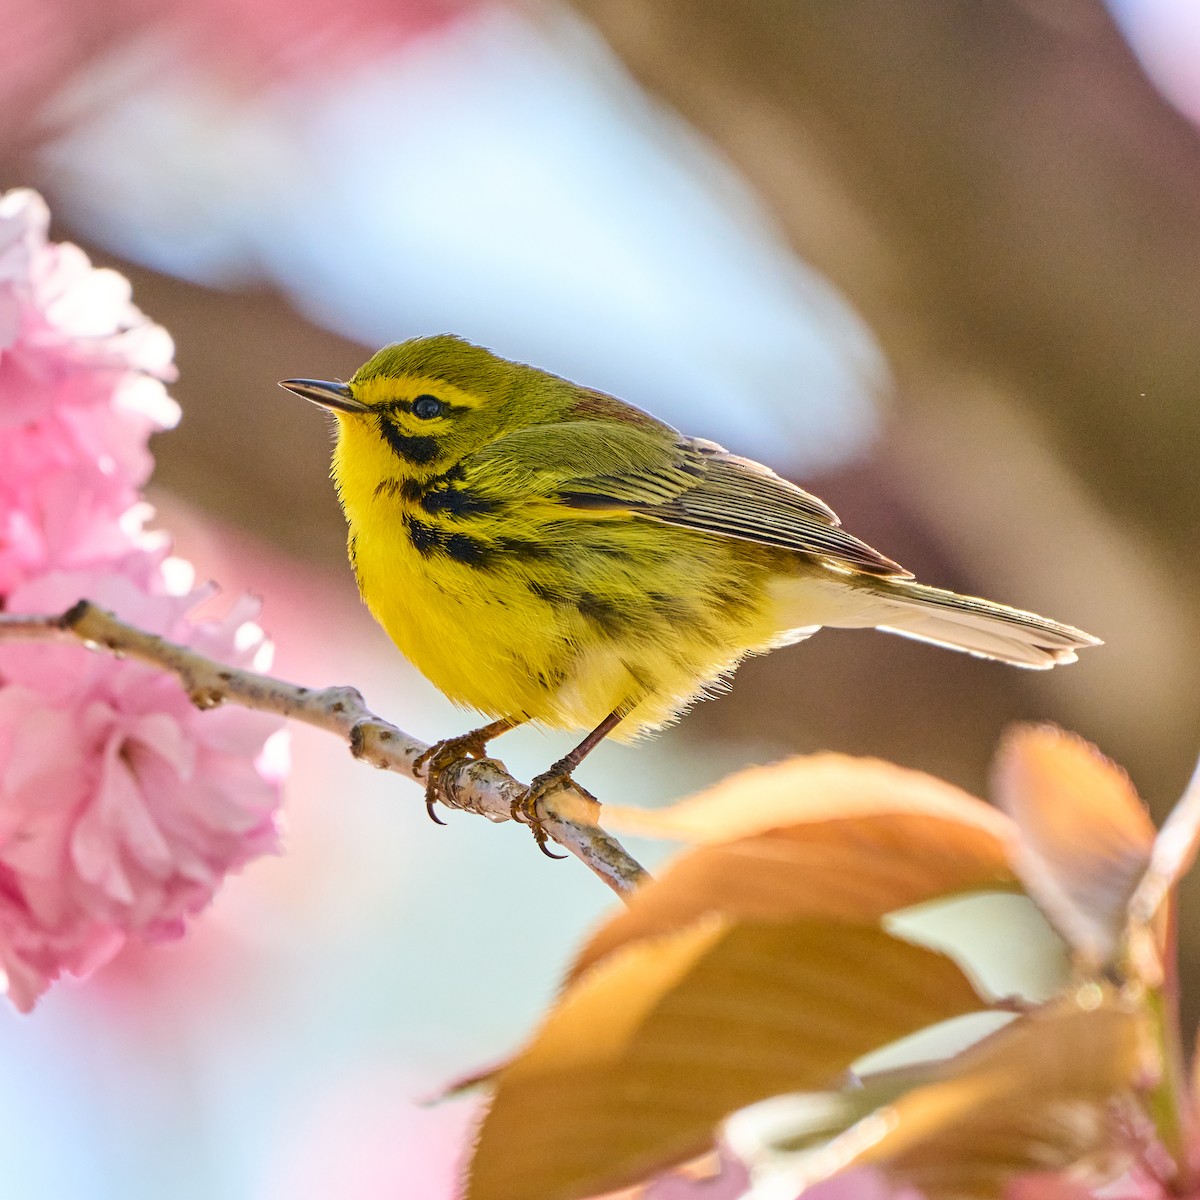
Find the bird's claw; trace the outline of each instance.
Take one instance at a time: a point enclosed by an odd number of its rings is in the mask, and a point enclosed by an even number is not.
[[[439,799],[451,797],[445,781],[446,775],[464,761],[477,760],[485,756],[487,743],[472,733],[438,741],[427,748],[413,763],[414,772],[425,771],[425,802],[429,818],[439,825],[447,824],[436,815],[435,806]]]
[[[414,760],[414,772],[425,774],[425,802],[429,816],[436,823],[445,825],[436,814],[435,806],[440,799],[452,800],[448,783],[448,775],[464,762],[485,757],[488,738],[483,735],[495,732],[492,727],[467,734],[442,740],[431,745]],[[564,759],[536,777],[510,806],[510,817],[529,826],[538,847],[548,858],[561,859],[569,856],[554,853],[548,847],[550,837],[545,828],[544,818],[538,813],[539,801],[569,785],[583,791],[573,780],[569,769],[574,763]]]
[[[547,848],[550,838],[544,827],[544,821],[537,811],[539,801],[550,794],[574,783],[569,772],[552,769],[534,778],[529,787],[511,804],[510,811],[512,818],[528,825],[541,852],[551,859],[564,859],[569,856],[556,854]]]

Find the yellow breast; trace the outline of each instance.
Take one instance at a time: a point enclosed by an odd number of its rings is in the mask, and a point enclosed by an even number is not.
[[[638,521],[540,521],[527,515],[501,521],[436,519],[399,495],[379,495],[360,520],[351,519],[350,551],[363,597],[375,617],[410,661],[453,701],[492,717],[516,717],[559,728],[591,728],[617,708],[630,710],[619,732],[625,738],[665,723],[717,683],[747,653],[779,644],[779,628],[767,593],[770,565],[754,547],[746,554],[728,540]]]
[[[593,728],[614,710],[628,711],[617,735],[628,737],[666,722],[716,683],[745,655],[788,641],[769,585],[794,557],[756,544],[642,520],[626,512],[591,514],[512,497],[501,502],[468,492],[453,464],[403,472],[399,460],[379,439],[350,424],[335,448],[333,472],[348,523],[350,555],[365,603],[405,656],[453,701],[494,718],[517,718],[561,728]]]
[[[492,716],[520,715],[541,719],[547,694],[564,653],[563,636],[553,607],[532,594],[514,573],[468,560],[480,543],[475,539],[455,545],[459,558],[445,544],[454,534],[433,523],[407,520],[398,512],[350,535],[361,593],[370,610],[405,656],[454,702]],[[416,545],[409,525],[417,523]]]

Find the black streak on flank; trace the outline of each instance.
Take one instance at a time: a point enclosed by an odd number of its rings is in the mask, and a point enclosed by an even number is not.
[[[416,464],[427,464],[440,457],[441,451],[439,440],[429,436],[410,436],[402,434],[394,422],[384,413],[378,413],[378,425],[381,435],[395,454],[405,461]]]
[[[452,486],[464,478],[466,473],[461,463],[457,463],[446,471],[423,480],[412,478],[403,479],[392,477],[381,480],[376,486],[374,492],[375,497],[387,496],[422,505],[425,511],[432,513],[447,511],[457,515],[474,515],[494,511],[497,504]]]
[[[475,539],[462,534],[455,533],[445,538],[445,548],[450,557],[467,565],[479,567],[486,566],[490,557],[490,550],[485,544]]]
[[[606,542],[598,541],[589,546],[590,553],[614,560],[630,561],[633,557],[626,548],[613,542]]]
[[[487,544],[476,539],[459,533],[452,533],[409,516],[405,521],[409,540],[418,553],[425,557],[438,553],[444,554],[457,562],[474,567],[485,567],[491,562],[492,550]]]
[[[530,580],[527,585],[529,591],[538,598],[549,604],[566,603],[566,597],[564,593],[555,587],[544,584],[536,580]]]
[[[385,478],[376,485],[373,495],[377,498],[384,495],[394,497],[404,495],[408,481],[404,481],[394,478]]]
[[[427,512],[433,514],[445,513],[453,516],[466,517],[485,515],[495,512],[498,506],[495,502],[477,494],[461,489],[447,488],[434,491],[426,491],[420,500],[421,507]]]
[[[555,551],[553,547],[530,539],[520,538],[503,538],[498,540],[497,545],[504,555],[515,560],[535,561],[547,559],[553,557]]]
[[[405,522],[411,544],[421,555],[427,557],[440,548],[442,537],[441,532],[435,528],[414,518],[408,517]]]
[[[744,617],[753,609],[754,605],[752,598],[742,591],[727,586],[716,589],[712,594],[712,598],[720,609],[730,618],[739,619]]]
[[[682,598],[665,593],[651,591],[646,596],[658,616],[672,624],[679,625],[691,623],[700,623],[698,613]]]
[[[576,607],[580,614],[609,634],[618,633],[622,627],[621,615],[618,607],[611,602],[590,592],[584,592],[576,601]]]

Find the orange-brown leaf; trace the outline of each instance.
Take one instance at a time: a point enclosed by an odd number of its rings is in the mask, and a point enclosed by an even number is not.
[[[976,890],[1016,887],[1004,840],[982,824],[954,820],[939,813],[894,810],[818,818],[727,842],[704,844],[684,853],[641,889],[588,940],[571,970],[572,979],[624,944],[684,927],[706,914],[718,912],[744,919],[775,920],[803,917],[874,923],[887,913],[938,897]]]
[[[852,1062],[869,1050],[936,1022],[981,1006],[969,982],[948,958],[890,937],[877,927],[809,921],[738,924],[716,917],[658,939],[639,941],[610,956],[565,991],[530,1044],[497,1077],[494,1102],[484,1120],[470,1171],[468,1200],[572,1200],[623,1186],[706,1150],[720,1118],[739,1107],[781,1092],[830,1087]]]
[[[792,758],[770,766],[752,768],[733,774],[712,787],[669,808],[655,811],[605,805],[605,824],[619,831],[700,843],[718,842],[755,835],[770,829],[830,819],[894,812],[925,815],[974,826],[1002,840],[1011,835],[1011,823],[1001,814],[957,787],[921,772],[899,767],[881,760],[828,753]]]
[[[1147,1061],[1148,1041],[1143,1017],[1112,993],[1094,1005],[1098,989],[1092,984],[1083,994],[1088,1004],[1069,997],[1018,1020],[943,1066],[938,1080],[920,1086],[867,1117],[808,1159],[799,1179],[807,1185],[854,1165],[880,1164],[898,1180],[913,1184],[930,1200],[999,1200],[1011,1180],[1025,1173],[1064,1168],[1089,1161],[1099,1166],[1114,1161],[1115,1140],[1111,1103],[1116,1097],[1128,1097],[1154,1064]]]
[[[1149,863],[1156,829],[1126,774],[1083,739],[1050,726],[1020,726],[1007,736],[998,754],[993,773],[995,799],[1015,820],[1022,833],[1015,865],[1029,893],[1076,952],[1094,968],[1111,961],[1125,929],[1127,906]]]

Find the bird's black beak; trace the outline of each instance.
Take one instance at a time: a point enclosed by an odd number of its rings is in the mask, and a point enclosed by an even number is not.
[[[313,403],[326,408],[357,414],[369,411],[369,407],[355,399],[348,385],[343,383],[304,379],[281,380],[279,386]]]

